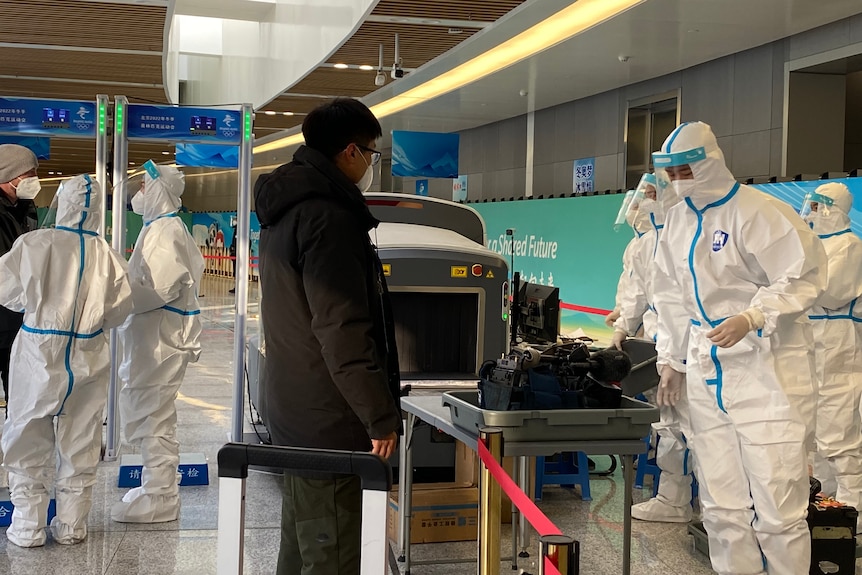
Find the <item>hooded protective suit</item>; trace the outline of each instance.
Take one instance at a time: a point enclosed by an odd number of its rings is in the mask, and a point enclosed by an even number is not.
[[[111,508],[111,516],[114,521],[142,523],[171,521],[177,519],[180,506],[178,488],[179,445],[176,439],[177,416],[175,402],[188,362],[197,361],[200,353],[200,312],[196,292],[204,267],[204,260],[190,233],[177,215],[184,186],[183,174],[174,168],[157,166],[148,161],[143,190],[132,198],[133,209],[143,215],[144,225],[128,264],[134,300],[134,313],[119,331],[124,354],[119,373],[123,386],[120,395],[120,407],[126,441],[140,447],[143,460],[142,486],[133,489]]]
[[[634,289],[631,285],[633,273],[633,259],[640,248],[643,239],[653,228],[648,217],[639,216],[636,203],[641,198],[636,198],[635,190],[631,190],[626,194],[614,227],[618,229],[624,221],[631,227],[635,234],[625,248],[622,258],[623,268],[619,278],[615,298],[615,308],[607,317],[605,323],[612,328],[614,323],[619,317],[622,301]],[[640,329],[640,321],[638,327],[635,332]],[[648,238],[644,243],[650,243]]]
[[[805,219],[822,240],[828,257],[828,280],[826,290],[811,313],[814,331],[818,397],[815,432],[818,454],[828,462],[827,477],[833,476],[837,485],[836,499],[858,509],[862,508],[862,421],[859,410],[862,393],[862,303],[857,303],[862,295],[862,240],[851,231],[849,214],[853,199],[846,186],[839,183],[830,183],[818,187],[812,199],[820,201],[817,210],[806,215]],[[823,478],[816,467],[815,475]]]
[[[659,195],[656,189],[657,182],[654,174],[644,174],[637,190],[644,196],[638,205],[639,218],[647,219],[652,227],[639,244],[632,258],[632,275],[627,290],[621,299],[621,315],[615,323],[615,341],[622,341],[637,334],[639,321],[643,323],[644,337],[655,340],[657,332],[657,317],[653,303],[653,267],[659,238],[664,228],[665,214],[680,201],[672,190],[666,189]],[[656,451],[656,463],[662,472],[656,497],[632,507],[632,517],[643,521],[688,522],[692,518],[691,499],[691,463],[684,433],[680,421],[688,416],[688,409],[682,404],[661,407],[661,420],[652,426],[660,438]]]
[[[84,174],[65,181],[58,191],[56,228],[35,231],[21,236],[0,260],[0,304],[17,311],[24,310],[24,324],[13,346],[10,383],[13,388],[2,439],[14,511],[7,537],[13,544],[28,547],[44,545],[50,481],[55,469],[56,516],[51,523],[54,539],[66,545],[82,541],[87,536],[87,521],[101,445],[103,411],[106,403],[110,361],[105,330],[120,325],[133,309],[126,263],[95,231],[103,215],[97,184]]]
[[[806,522],[809,488],[804,444],[813,415],[813,345],[807,312],[824,290],[826,279],[826,256],[820,241],[787,205],[733,180],[709,125],[689,122],[677,128],[653,157],[660,188],[671,183],[683,202],[670,210],[657,250],[654,290],[659,325],[657,348],[663,386],[673,387],[685,371],[691,430],[686,435],[694,456],[713,570],[722,575],[737,574],[803,575],[809,572],[810,536]],[[689,167],[694,179],[684,178]]]

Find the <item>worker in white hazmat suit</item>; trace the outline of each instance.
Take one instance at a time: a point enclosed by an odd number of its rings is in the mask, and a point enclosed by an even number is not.
[[[712,568],[720,575],[740,574],[801,575],[809,572],[810,536],[806,521],[809,490],[805,445],[813,418],[813,342],[807,312],[825,290],[827,265],[823,245],[788,205],[733,180],[709,125],[698,122],[680,125],[653,156],[659,187],[670,186],[684,202],[670,209],[658,247],[653,287],[658,318],[657,362],[661,375],[656,401],[661,405],[674,405],[687,393],[691,426],[686,435],[696,461],[704,526],[708,535]]]
[[[826,290],[811,313],[815,339],[815,359],[818,395],[816,415],[815,435],[818,455],[826,461],[827,469],[815,468],[815,477],[835,480],[837,490],[832,494],[840,501],[858,509],[862,508],[862,418],[859,411],[862,394],[862,301],[862,240],[851,231],[849,214],[853,201],[852,193],[842,183],[829,183],[818,187],[815,192],[806,196],[800,213],[822,241],[828,257],[828,278]]]
[[[7,534],[9,541],[24,548],[44,545],[51,479],[54,475],[56,516],[51,523],[53,538],[61,544],[75,544],[85,539],[101,445],[103,413],[106,404],[110,361],[105,330],[121,324],[133,309],[126,263],[96,232],[103,215],[98,186],[86,174],[64,181],[56,194],[56,226],[52,229],[38,230],[21,236],[0,260],[0,304],[15,311],[24,311],[24,324],[13,345],[10,384],[12,389],[2,442],[14,510]]]
[[[657,318],[653,302],[653,284],[652,277],[656,252],[660,235],[664,227],[665,214],[680,201],[672,190],[664,189],[660,199],[657,194],[655,174],[644,174],[637,190],[644,195],[638,206],[639,218],[647,218],[652,228],[644,237],[632,259],[632,274],[627,291],[622,295],[620,317],[614,324],[615,331],[611,344],[621,350],[625,339],[636,336],[640,323],[644,329],[644,336],[655,341],[657,332]],[[692,473],[689,451],[682,428],[687,428],[688,408],[680,402],[675,406],[663,406],[660,411],[661,419],[652,426],[659,438],[656,450],[656,463],[661,473],[656,497],[632,507],[632,517],[645,521],[688,523],[692,517],[691,497]],[[680,425],[685,417],[686,425]]]
[[[177,520],[180,506],[178,484],[179,445],[176,439],[177,416],[175,401],[188,364],[199,358],[201,328],[196,290],[204,269],[204,260],[189,231],[177,215],[184,187],[184,175],[175,168],[154,165],[151,161],[146,163],[143,187],[131,200],[133,210],[143,216],[144,225],[128,264],[134,300],[134,313],[120,330],[123,358],[119,372],[123,385],[120,395],[120,407],[126,440],[141,449],[143,464],[141,486],[131,490],[111,510],[112,520],[120,522],[147,523]]]
[[[627,225],[634,231],[634,237],[630,240],[625,249],[622,258],[623,268],[618,281],[614,309],[605,317],[605,324],[609,327],[613,327],[614,322],[619,318],[620,310],[620,297],[629,290],[628,285],[632,275],[632,258],[637,249],[639,240],[652,228],[647,218],[638,218],[637,203],[642,196],[637,194],[637,190],[629,190],[625,195],[614,225],[616,232]]]

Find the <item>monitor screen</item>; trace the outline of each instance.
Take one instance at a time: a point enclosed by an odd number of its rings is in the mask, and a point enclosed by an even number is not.
[[[207,135],[215,135],[216,131],[216,120],[214,117],[200,116],[192,116],[190,120],[190,132],[194,134]]]
[[[519,332],[525,342],[537,344],[552,344],[557,342],[560,318],[560,311],[559,288],[536,284],[522,283],[519,292]]]
[[[43,108],[42,126],[45,128],[69,128],[70,124],[69,113],[69,109]]]

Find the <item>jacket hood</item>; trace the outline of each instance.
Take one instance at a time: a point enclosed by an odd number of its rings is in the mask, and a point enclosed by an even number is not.
[[[89,175],[83,174],[66,180],[61,183],[56,195],[57,208],[56,217],[56,226],[70,228],[75,230],[91,232],[97,232],[102,215],[102,209],[99,183],[91,179]]]
[[[293,208],[304,201],[314,198],[329,200],[348,208],[360,218],[366,231],[375,227],[380,223],[370,212],[358,187],[352,182],[326,156],[311,148],[302,145],[294,154],[293,161],[280,167],[271,173],[260,176],[255,184],[255,209],[262,229],[275,225]]]

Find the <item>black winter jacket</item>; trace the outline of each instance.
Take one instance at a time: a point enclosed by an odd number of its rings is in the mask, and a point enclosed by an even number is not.
[[[261,384],[267,403],[263,416],[275,445],[366,451],[371,449],[370,438],[380,439],[401,428],[399,401],[400,383],[391,312],[382,267],[367,233],[379,223],[370,213],[358,188],[326,157],[314,150],[303,146],[295,153],[293,161],[258,179],[255,186],[256,211],[261,225],[260,266],[262,297],[261,317],[266,345],[266,363]]]
[[[4,193],[0,190],[0,256],[6,254],[11,248],[15,240],[24,233],[30,231],[36,227],[36,215],[35,204],[29,200],[19,200],[17,204],[13,205]],[[0,348],[10,348],[18,331],[22,324],[24,314],[8,310],[0,305]]]

